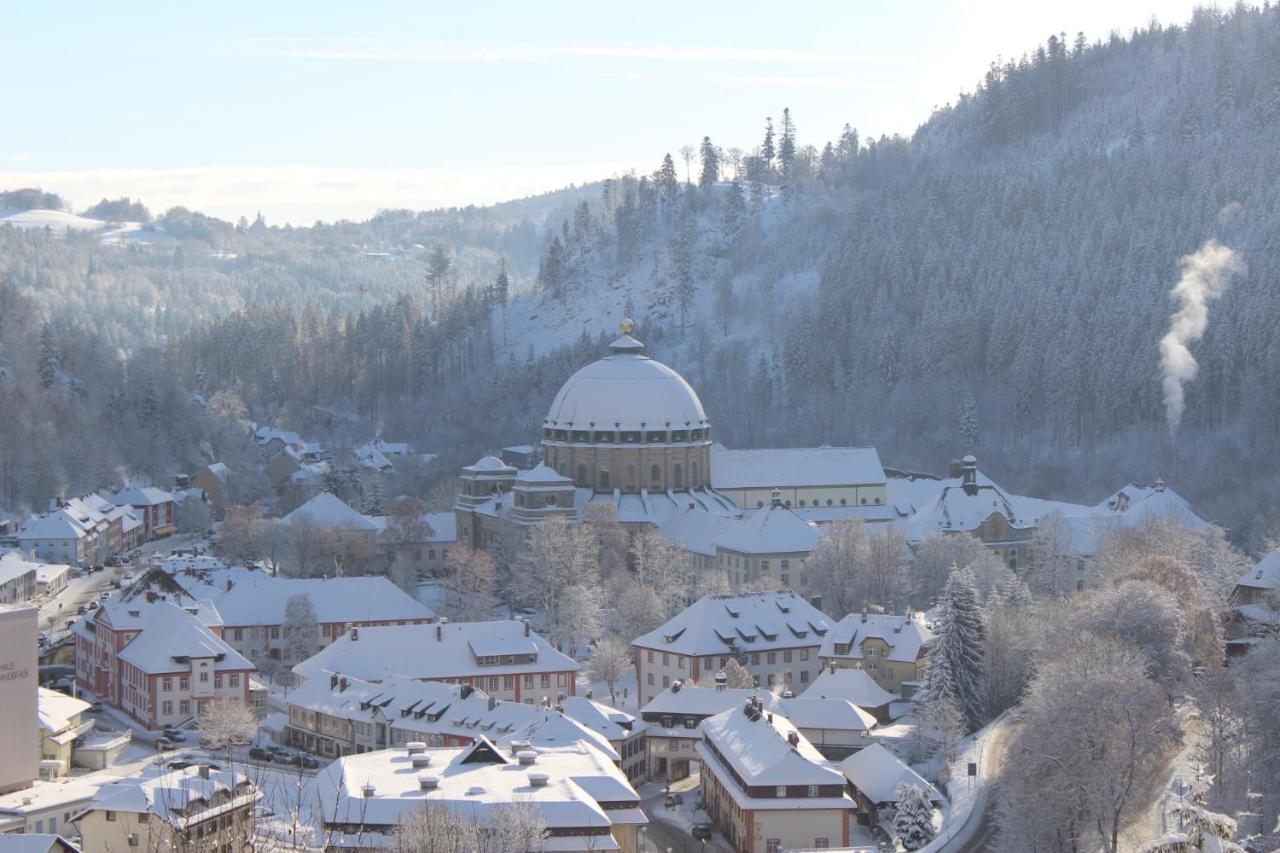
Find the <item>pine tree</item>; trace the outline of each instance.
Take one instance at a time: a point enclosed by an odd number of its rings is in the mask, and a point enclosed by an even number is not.
[[[49,324],[45,323],[41,330],[39,370],[41,387],[47,390],[56,384],[61,365],[61,356],[52,329]]]
[[[1201,113],[1198,99],[1193,99],[1184,110],[1180,120],[1180,133],[1184,142],[1192,142],[1200,136],[1201,130]]]
[[[708,136],[704,136],[700,146],[701,168],[699,186],[705,191],[709,192],[719,179],[720,169],[720,155],[718,150],[712,143]]]
[[[452,263],[447,248],[441,244],[437,244],[432,249],[428,258],[426,277],[427,288],[431,301],[432,310],[437,314],[441,311],[445,303],[450,287],[449,283]]]
[[[678,196],[679,190],[679,182],[672,155],[668,152],[663,158],[661,166],[655,174],[654,179],[664,204],[669,205],[673,204]]]
[[[970,732],[977,729],[985,720],[985,704],[982,685],[984,676],[983,643],[985,632],[982,609],[973,572],[966,568],[953,570],[944,588],[934,629],[935,641],[927,662],[925,701],[948,698],[956,702],[963,713]]]
[[[510,285],[506,260],[504,257],[500,262],[499,269],[491,290],[491,301],[495,304],[501,306],[505,306],[509,298],[510,292]]]
[[[555,235],[545,251],[540,264],[537,280],[542,289],[546,291],[556,298],[563,297],[564,271],[564,247],[559,237]]]
[[[717,279],[715,290],[715,311],[722,328],[722,332],[727,335],[729,331],[735,306],[732,278],[726,274]]]
[[[771,117],[766,117],[766,128],[764,137],[760,152],[760,158],[767,167],[771,167],[776,154],[774,142],[774,130]]]
[[[723,231],[725,243],[731,247],[736,244],[741,235],[747,214],[746,199],[740,182],[735,179],[730,184],[725,204],[723,224]]]
[[[783,108],[781,135],[778,150],[778,157],[780,169],[783,176],[789,179],[792,175],[796,152],[795,126],[791,118],[789,108]]]
[[[959,418],[959,438],[962,450],[967,453],[976,451],[979,438],[979,424],[977,403],[972,391],[967,388],[961,394]]]
[[[916,851],[927,845],[933,836],[933,809],[924,790],[917,785],[903,782],[899,784],[895,791],[896,804],[893,820],[893,832],[905,851]]]
[[[375,474],[371,479],[369,487],[366,491],[365,500],[364,514],[371,516],[382,516],[387,515],[383,485],[381,476]]]
[[[672,267],[675,278],[675,294],[681,317],[681,328],[688,326],[688,316],[694,300],[693,257],[696,238],[696,225],[695,218],[691,210],[686,209],[672,239],[671,250]]]

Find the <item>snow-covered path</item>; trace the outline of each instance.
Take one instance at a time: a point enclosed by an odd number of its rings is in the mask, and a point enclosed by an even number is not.
[[[996,831],[991,808],[992,794],[1002,766],[1010,730],[1016,719],[1012,713],[1007,712],[962,742],[957,758],[952,764],[948,794],[952,798],[944,832],[922,849],[921,853],[976,853],[987,849]],[[970,763],[976,764],[977,776],[971,779],[967,774]]]

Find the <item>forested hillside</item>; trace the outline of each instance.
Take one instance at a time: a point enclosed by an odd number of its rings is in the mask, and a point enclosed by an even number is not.
[[[96,327],[110,343],[132,353],[145,340],[164,349],[148,363],[204,397],[232,393],[256,415],[312,431],[384,431],[461,461],[501,444],[534,440],[549,398],[568,373],[595,355],[622,314],[633,314],[655,354],[682,370],[702,395],[721,440],[734,445],[875,444],[888,465],[937,470],[950,457],[970,450],[1005,485],[1057,497],[1097,500],[1125,482],[1163,476],[1245,545],[1258,546],[1280,513],[1276,462],[1280,413],[1280,301],[1272,296],[1280,261],[1280,10],[1240,8],[1098,41],[1061,33],[1018,61],[993,68],[974,94],[930,117],[912,139],[862,140],[852,128],[831,142],[805,139],[804,118],[778,112],[756,140],[706,140],[688,159],[656,152],[653,174],[616,176],[597,187],[548,198],[536,206],[429,214],[390,213],[365,223],[290,229],[220,223],[183,211],[162,215],[157,239],[106,246],[96,237],[0,229],[0,263],[43,312]],[[1202,369],[1188,390],[1186,419],[1171,442],[1165,421],[1156,348],[1169,323],[1179,260],[1211,237],[1236,250],[1248,268],[1211,307],[1207,335],[1193,348]],[[360,425],[334,425],[334,411],[363,420]]]

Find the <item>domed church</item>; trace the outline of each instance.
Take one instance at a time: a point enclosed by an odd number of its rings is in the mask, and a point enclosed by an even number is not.
[[[659,525],[677,515],[694,515],[692,526],[710,533],[723,523],[778,500],[796,509],[839,511],[841,517],[864,510],[887,521],[883,469],[873,448],[834,448],[734,451],[713,443],[712,424],[695,390],[679,373],[648,355],[644,344],[634,337],[634,324],[626,319],[603,357],[573,373],[555,395],[543,423],[540,448],[518,466],[491,454],[461,470],[461,489],[455,506],[459,541],[486,549],[513,526],[525,526],[557,514],[577,520],[588,503],[614,504],[619,521],[628,525]]]

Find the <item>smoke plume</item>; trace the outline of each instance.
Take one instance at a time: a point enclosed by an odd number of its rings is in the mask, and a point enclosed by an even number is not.
[[[1183,274],[1169,295],[1178,303],[1178,309],[1171,317],[1170,329],[1159,343],[1163,393],[1170,436],[1175,434],[1182,420],[1185,404],[1184,384],[1196,378],[1199,366],[1187,345],[1201,339],[1206,330],[1208,321],[1208,304],[1222,295],[1232,275],[1245,272],[1245,265],[1234,250],[1210,239],[1194,253],[1178,259]]]

